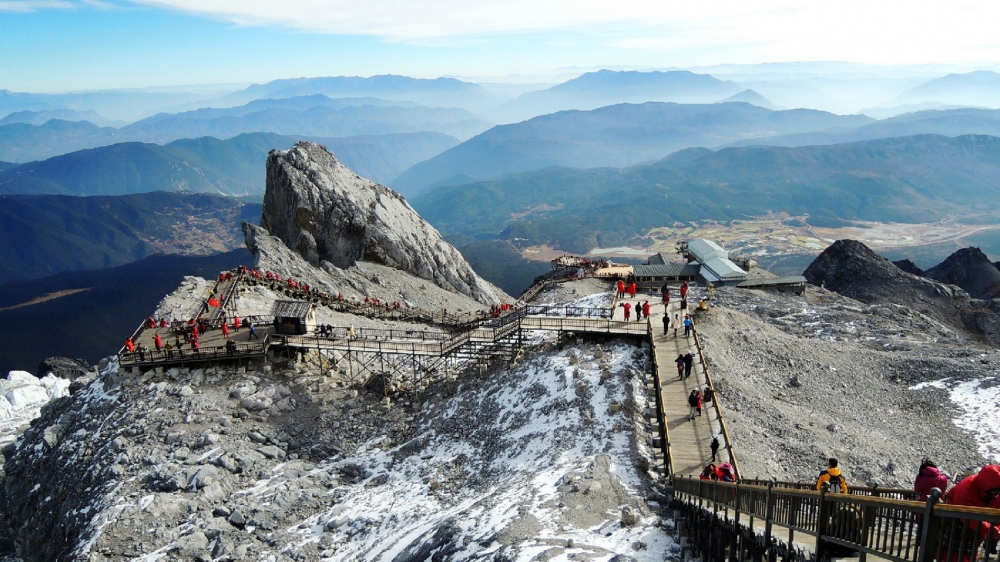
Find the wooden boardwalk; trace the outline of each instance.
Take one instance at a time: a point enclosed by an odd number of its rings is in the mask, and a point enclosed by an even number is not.
[[[636,305],[647,301],[651,304],[652,347],[660,373],[661,387],[657,389],[662,399],[664,420],[669,433],[670,447],[674,473],[678,475],[699,475],[707,464],[711,462],[711,440],[713,433],[719,434],[720,446],[716,462],[732,461],[727,455],[719,421],[711,403],[704,403],[701,416],[689,421],[688,395],[695,389],[705,390],[707,383],[693,335],[685,338],[682,322],[683,316],[679,308],[679,298],[673,296],[669,305],[671,323],[668,335],[664,334],[662,322],[665,309],[660,300],[660,296],[637,295],[633,298],[619,299],[619,303],[632,303],[632,322],[638,324],[634,311]],[[685,355],[690,350],[695,360],[690,378],[682,380],[677,376],[676,361],[678,355]],[[624,307],[617,306],[614,313],[616,320],[624,320]],[[648,321],[643,317],[642,325]]]

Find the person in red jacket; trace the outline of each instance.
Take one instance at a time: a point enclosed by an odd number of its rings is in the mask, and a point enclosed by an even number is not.
[[[619,279],[617,282],[617,288],[618,296],[619,298],[623,298],[625,293],[625,286],[624,281]]]
[[[630,297],[634,297],[636,293],[636,285],[634,282],[629,284],[628,291]]]
[[[958,523],[952,524],[944,522],[939,543],[941,547],[936,558],[940,562],[968,562],[973,559],[982,541],[990,541],[992,547],[1000,537],[1000,525],[978,520],[957,520],[970,529],[972,533],[964,532]],[[987,465],[976,474],[964,478],[949,490],[942,498],[946,504],[979,507],[1000,508],[1000,465]]]
[[[649,318],[651,309],[650,305],[648,301],[645,301],[642,305],[643,314],[648,318]]]
[[[228,324],[224,321],[221,325],[221,327],[222,333],[224,338],[228,338],[229,333]]]
[[[683,282],[680,288],[680,295],[682,299],[685,299],[687,295],[689,289],[689,285],[687,281]]]
[[[935,463],[925,458],[920,466],[914,485],[914,490],[920,494],[920,501],[926,501],[932,489],[937,488],[943,493],[947,490],[949,479],[948,475],[938,469]]]
[[[631,312],[631,304],[626,302],[623,306],[624,310],[624,317],[625,321],[629,321],[630,320]]]
[[[154,335],[154,342],[156,351],[160,351],[163,349],[163,345],[161,337],[159,333],[158,333]]]
[[[133,341],[131,337],[127,337],[125,344],[126,348],[129,352],[134,352],[135,350],[135,346]]]

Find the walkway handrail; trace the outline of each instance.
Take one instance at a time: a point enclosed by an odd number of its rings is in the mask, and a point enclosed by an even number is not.
[[[710,375],[701,339],[695,326],[692,317],[692,328],[693,336],[702,366],[707,385],[711,388],[713,396],[713,407],[719,422],[726,449],[731,463],[738,478],[742,474],[739,468],[732,441],[727,428],[720,404],[719,395],[715,388],[714,383]]]
[[[981,525],[1000,526],[1000,510],[953,505],[939,503],[940,491],[935,493],[925,502],[903,500],[860,494],[844,494],[802,489],[714,481],[677,476],[673,488],[677,499],[686,506],[724,514],[716,524],[731,528],[734,522],[757,534],[752,522],[740,522],[741,514],[764,523],[764,548],[772,548],[771,528],[776,526],[815,537],[815,560],[830,558],[828,550],[839,546],[862,554],[861,559],[868,555],[895,562],[957,562],[975,559],[979,546],[987,546],[984,553],[986,562],[997,562],[997,554],[990,554],[991,537],[981,532]]]
[[[919,497],[919,493],[912,489],[904,488],[892,488],[876,486],[859,486],[848,484],[848,493],[858,495],[863,495],[897,499],[902,500],[913,500]],[[783,481],[768,479],[760,479],[740,478],[741,484],[766,486],[770,485],[779,488],[783,488],[809,490],[816,490],[816,482],[787,481]]]
[[[673,463],[670,437],[668,424],[665,421],[665,417],[660,413],[664,411],[661,392],[662,384],[660,376],[659,368],[655,352],[650,353],[652,360],[652,374],[655,387],[656,417],[662,439],[661,448],[664,456],[665,472],[665,476],[668,480],[672,478],[673,474]],[[652,322],[647,317],[647,333],[651,343],[654,336]]]

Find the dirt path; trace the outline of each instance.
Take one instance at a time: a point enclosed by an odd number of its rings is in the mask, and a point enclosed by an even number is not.
[[[74,294],[90,290],[91,288],[86,288],[70,289],[49,293],[19,304],[3,308],[0,308],[0,312],[31,306]]]

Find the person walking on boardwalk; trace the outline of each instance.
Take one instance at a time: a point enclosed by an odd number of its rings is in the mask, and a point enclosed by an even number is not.
[[[259,339],[259,337],[256,333],[255,325],[253,323],[249,322],[247,323],[249,330],[248,342],[251,339]]]
[[[665,310],[663,317],[663,331],[664,335],[668,335],[668,332],[670,324],[670,317],[668,311]]]
[[[678,327],[680,324],[679,315],[675,314],[673,323],[674,327],[674,337],[676,338],[678,334]]]
[[[631,304],[627,302],[623,304],[624,313],[624,317],[625,321],[629,321],[631,316]]]
[[[703,405],[703,396],[699,389],[697,396],[697,413],[698,417],[701,417],[702,413]]]
[[[623,280],[619,279],[617,282],[617,286],[618,296],[619,298],[623,298],[625,293],[625,285]]]
[[[154,335],[154,343],[156,351],[161,351],[163,348],[163,344],[162,339],[159,333],[158,333]]]
[[[688,399],[689,409],[689,413],[688,420],[692,421],[695,417],[698,405],[701,399],[700,391],[698,389],[694,389],[689,395]]]
[[[828,463],[828,468],[821,472],[817,480],[816,487],[817,491],[822,491],[825,483],[830,483],[830,492],[841,493],[848,493],[846,481],[838,467],[838,459],[834,458],[829,458]]]
[[[647,320],[650,316],[650,314],[651,308],[648,300],[643,303],[642,307],[643,313],[647,318]]]
[[[689,349],[683,357],[684,365],[684,378],[686,379],[690,377],[692,372],[693,367],[694,357],[690,349]]]
[[[661,297],[663,305],[669,304],[670,295],[669,290],[667,283],[663,283],[665,284],[661,287]]]
[[[643,309],[640,303],[636,303],[635,308],[637,322],[641,322],[643,314]]]
[[[680,381],[684,379],[684,368],[685,368],[683,355],[679,355],[675,361],[677,368]]]
[[[693,322],[690,315],[685,315],[684,322],[685,337],[689,337],[691,333],[693,326]]]
[[[686,299],[689,289],[689,285],[687,281],[684,281],[681,286],[680,289],[680,295],[682,299]]]
[[[713,433],[710,445],[711,450],[712,454],[711,461],[714,463],[716,460],[720,444],[717,433]]]
[[[636,293],[636,284],[635,282],[631,282],[628,287],[628,292],[630,296],[630,297],[634,298]]]
[[[229,330],[227,322],[223,321],[221,325],[221,330],[224,338],[228,338],[229,334]]]
[[[130,352],[134,352],[135,350],[135,346],[132,337],[128,337],[125,342],[125,346],[128,351]]]
[[[241,320],[239,316],[235,315],[233,320],[233,324],[234,330],[238,332],[241,326]]]

